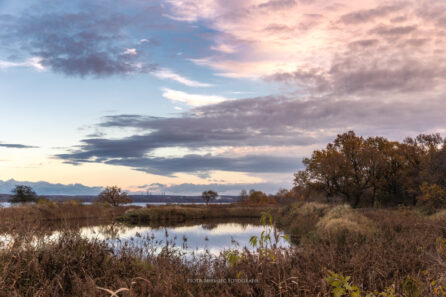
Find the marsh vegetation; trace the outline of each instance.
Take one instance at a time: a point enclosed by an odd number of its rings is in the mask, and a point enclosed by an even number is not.
[[[85,205],[72,201],[61,203],[40,199],[36,204],[0,209],[2,245],[0,249],[0,296],[300,296],[370,297],[377,296],[397,297],[446,296],[446,230],[444,157],[446,153],[445,141],[437,135],[424,135],[398,143],[379,138],[365,139],[349,132],[338,136],[334,142],[304,161],[306,168],[295,175],[295,187],[290,190],[281,189],[276,195],[268,195],[260,191],[242,191],[239,202],[228,205],[207,205],[119,206],[130,199],[119,191],[109,191],[117,202],[113,203],[102,198],[100,203]]]
[[[93,226],[86,224],[68,224],[69,219],[61,220],[57,227],[39,226],[31,219],[20,224],[3,225],[3,234],[8,234],[12,240],[0,249],[0,288],[1,296],[108,296],[120,289],[118,296],[331,296],[334,288],[326,278],[330,270],[352,278],[348,281],[357,285],[361,292],[382,292],[392,287],[398,296],[413,296],[404,294],[404,282],[408,277],[414,281],[422,296],[437,296],[435,290],[444,285],[446,258],[441,240],[446,236],[446,216],[444,211],[431,215],[426,215],[414,209],[354,209],[346,205],[298,202],[287,206],[270,209],[274,225],[285,234],[291,234],[292,245],[279,245],[269,248],[267,256],[262,256],[261,246],[252,247],[248,240],[253,234],[259,236],[265,227],[259,226],[251,228],[242,241],[246,247],[226,245],[224,250],[213,252],[205,247],[198,253],[189,253],[181,247],[183,239],[191,245],[191,239],[181,237],[181,228],[178,222],[158,222],[154,227],[128,226],[108,223],[103,225],[103,236],[85,236],[85,230]],[[243,223],[234,225],[235,218],[222,221],[207,219],[203,220],[187,220],[186,227],[201,226],[201,230],[213,230],[222,224],[236,233],[234,226],[254,226],[258,219],[246,218]],[[178,240],[166,240],[155,244],[165,231],[161,224],[179,227],[176,232],[174,227],[168,230],[172,239],[176,236]],[[119,227],[126,233],[133,228],[140,228],[125,238],[119,238]],[[143,229],[158,230],[159,235],[156,239]],[[58,236],[41,236],[42,240],[34,239],[37,234],[53,234],[56,229]],[[237,257],[237,261],[231,260],[228,251]],[[107,216],[110,208],[102,206]],[[120,239],[120,244],[110,239]],[[207,238],[209,243],[216,238]],[[204,209],[213,207],[200,206]]]

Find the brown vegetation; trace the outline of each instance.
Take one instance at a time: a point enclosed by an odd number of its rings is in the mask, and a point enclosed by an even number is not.
[[[167,247],[159,254],[150,249],[141,251],[138,247],[124,246],[120,251],[111,251],[106,243],[95,241],[87,241],[74,232],[63,233],[59,239],[37,245],[26,244],[22,240],[23,236],[16,236],[16,244],[0,250],[0,296],[112,296],[107,290],[113,292],[124,287],[119,296],[331,296],[332,289],[326,279],[328,270],[351,276],[352,283],[358,285],[361,292],[382,291],[391,285],[395,288],[396,296],[403,296],[403,285],[407,276],[415,280],[422,296],[436,296],[431,281],[437,281],[434,286],[444,285],[446,256],[444,248],[438,247],[439,239],[446,237],[446,221],[442,218],[422,217],[412,209],[388,210],[339,208],[335,209],[326,205],[314,203],[293,205],[276,214],[292,222],[299,216],[313,217],[311,230],[300,237],[300,243],[289,250],[275,249],[273,257],[262,257],[255,253],[245,251],[237,264],[231,265],[227,257],[223,254],[216,258],[206,255],[186,258]],[[373,228],[365,232],[351,232],[348,228],[334,232],[326,232],[317,225],[321,222],[339,219],[370,224]],[[216,212],[227,208],[215,207]]]
[[[304,162],[306,169],[295,174],[295,186],[292,191],[281,190],[275,195],[267,195],[260,191],[241,192],[239,203],[228,205],[174,205],[138,207],[109,207],[129,202],[129,198],[116,187],[106,189],[99,198],[106,204],[81,205],[74,201],[57,203],[41,199],[36,204],[0,209],[0,234],[3,238],[0,248],[0,296],[272,296],[295,296],[302,297],[331,296],[334,291],[339,296],[367,296],[384,296],[405,297],[446,295],[446,210],[439,210],[446,204],[446,142],[438,135],[421,135],[414,139],[408,138],[402,143],[378,137],[366,139],[356,136],[352,131],[339,136],[323,150],[316,151]],[[186,256],[168,244],[158,253],[148,237],[140,246],[125,243],[116,250],[106,242],[83,239],[69,222],[87,219],[119,220],[131,224],[146,223],[162,225],[229,219],[260,218],[265,211],[273,214],[276,224],[289,235],[294,245],[287,249],[278,248],[273,244],[263,248],[264,239],[271,241],[272,232],[263,232],[251,242],[261,242],[256,252],[246,250],[223,253],[216,257],[209,254]],[[44,222],[55,222],[68,228],[53,239],[38,239],[52,233],[42,227]],[[316,196],[330,202],[341,200],[348,204],[329,204],[314,202]],[[376,208],[356,208],[360,206],[372,206]],[[380,209],[389,205],[394,209]]]
[[[415,138],[407,138],[404,142],[390,141],[381,137],[373,137],[365,138],[356,136],[353,130],[340,135],[324,149],[314,151],[311,157],[304,159],[305,170],[299,171],[295,176],[295,191],[298,196],[309,199],[324,193],[326,199],[340,198],[355,207],[368,206],[421,205],[432,211],[437,208],[446,206],[446,141],[439,134],[427,135],[420,135]]]
[[[112,220],[126,211],[133,208],[131,207],[111,207],[106,205],[100,204],[83,205],[75,201],[70,201],[59,203],[44,200],[40,200],[38,204],[28,204],[5,208],[0,208],[0,215],[1,219],[0,224],[0,230],[4,230],[12,227],[20,229],[25,223],[38,223],[51,221],[55,221],[63,222],[72,220],[89,219],[97,219]]]
[[[355,235],[361,235],[366,236],[374,232],[374,225],[372,221],[362,214],[356,212],[348,205],[338,205],[329,210],[321,219],[317,222],[316,227],[317,232],[321,235],[330,236],[335,236],[339,234],[344,232]]]
[[[198,205],[175,205],[153,206],[148,205],[146,208],[139,208],[126,211],[118,220],[124,222],[133,224],[142,223],[165,222],[184,222],[188,220],[223,218],[259,218],[262,211],[266,211],[264,207],[249,206],[243,206],[235,204],[231,204],[229,205],[210,205],[206,206]]]
[[[251,189],[248,194],[244,189],[241,193],[239,197],[238,204],[246,206],[263,206],[274,205],[278,204],[278,201],[283,201],[289,197],[284,194],[289,192],[286,190],[281,190],[275,195],[268,195],[264,192]]]

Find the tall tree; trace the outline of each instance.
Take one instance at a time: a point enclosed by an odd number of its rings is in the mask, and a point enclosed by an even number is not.
[[[357,137],[353,131],[348,132],[340,135],[334,141],[335,146],[345,158],[346,162],[344,166],[344,177],[346,179],[351,197],[351,202],[354,207],[358,206],[366,191],[372,187],[373,174],[375,169],[376,150],[365,141],[363,137]]]
[[[306,169],[295,174],[294,187],[298,194],[312,195],[314,192],[325,193],[327,197],[342,197],[353,206],[382,204],[415,204],[421,201],[428,201],[427,197],[439,197],[443,194],[442,189],[446,189],[446,141],[438,134],[427,135],[422,134],[414,138],[408,138],[402,143],[395,141],[390,141],[382,137],[370,137],[366,139],[355,135],[353,130],[340,135],[324,149],[314,151],[310,157],[303,160]],[[443,201],[440,199],[434,198],[438,201]]]
[[[353,131],[348,132],[337,136],[334,142],[327,145],[326,149],[313,151],[311,158],[306,158],[303,162],[306,167],[306,174],[298,173],[295,180],[295,185],[299,185],[297,178],[301,179],[304,177],[308,179],[312,187],[325,192],[329,197],[338,196],[344,197],[347,202],[357,207],[365,193],[372,185],[372,178],[373,173],[371,164],[373,163],[374,151],[372,147],[368,145],[362,137],[357,137]]]

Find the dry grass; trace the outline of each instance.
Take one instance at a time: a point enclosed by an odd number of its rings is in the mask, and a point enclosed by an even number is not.
[[[346,232],[351,234],[362,235],[366,235],[371,234],[374,230],[373,223],[366,217],[357,211],[352,209],[349,205],[340,205],[331,209],[320,219],[316,225],[316,228],[320,235],[336,236],[340,234]]]
[[[246,251],[238,265],[231,266],[224,255],[215,258],[207,255],[185,258],[167,247],[159,254],[129,246],[117,251],[112,251],[105,242],[84,240],[75,232],[65,232],[60,239],[36,245],[23,244],[23,235],[16,236],[16,246],[0,249],[0,296],[108,296],[122,288],[127,288],[116,295],[121,296],[294,296],[303,297],[330,296],[330,289],[325,279],[328,269],[351,277],[354,284],[358,285],[363,292],[382,291],[389,286],[394,286],[398,297],[404,296],[402,286],[406,275],[419,280],[422,297],[435,296],[430,285],[431,281],[445,279],[446,255],[436,246],[437,238],[446,237],[446,220],[440,218],[436,221],[413,214],[402,214],[398,211],[367,209],[353,211],[354,216],[347,210],[325,210],[313,221],[315,230],[319,221],[343,218],[351,222],[372,222],[375,230],[363,237],[350,232],[342,232],[342,236],[321,236],[307,237],[292,249],[274,251],[275,260],[261,257],[257,254]],[[304,211],[309,218],[312,212]],[[239,280],[255,280],[247,283]],[[293,209],[288,209],[282,217]]]
[[[321,203],[311,202],[307,203],[303,202],[299,202],[292,205],[287,206],[275,213],[275,217],[277,218],[279,226],[286,230],[290,235],[293,242],[297,243],[305,238],[314,236],[316,232],[316,224],[320,219],[331,207],[330,205]]]
[[[0,224],[0,230],[13,229],[21,229],[25,223],[31,223],[39,225],[45,222],[65,222],[73,220],[97,219],[112,220],[121,215],[127,210],[136,208],[131,206],[125,207],[112,207],[100,204],[83,205],[76,203],[67,202],[61,203],[55,203],[51,203],[24,205],[20,205],[8,208],[0,208],[0,215],[1,219]]]
[[[323,215],[330,207],[330,205],[316,202],[307,202],[309,203],[302,202],[298,202],[294,207],[297,214],[302,215],[311,215],[315,214],[319,216]]]
[[[434,220],[444,220],[442,221],[446,220],[446,210],[441,210],[435,213],[428,217],[431,219]]]
[[[133,224],[164,222],[184,222],[189,220],[223,218],[259,218],[262,211],[267,211],[268,209],[264,207],[246,206],[239,206],[235,203],[230,205],[211,205],[207,206],[199,205],[177,205],[155,206],[150,206],[146,208],[142,208],[126,211],[119,219],[120,221]]]

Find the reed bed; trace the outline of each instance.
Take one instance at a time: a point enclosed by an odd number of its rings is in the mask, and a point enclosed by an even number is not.
[[[289,249],[272,249],[272,257],[262,256],[261,250],[254,252],[247,250],[238,253],[240,260],[233,264],[224,253],[217,256],[202,254],[187,257],[174,247],[168,245],[159,252],[155,252],[148,238],[145,246],[124,245],[117,249],[111,248],[108,242],[84,239],[75,231],[65,231],[56,239],[35,244],[28,244],[21,233],[11,230],[15,243],[0,249],[0,296],[241,296],[332,296],[332,288],[327,281],[328,270],[351,276],[351,282],[359,287],[362,292],[383,291],[390,286],[395,289],[395,296],[405,296],[404,286],[406,278],[415,279],[421,296],[440,296],[433,289],[446,281],[446,255],[439,244],[441,238],[446,238],[446,220],[438,218],[421,217],[414,212],[403,212],[395,210],[379,210],[369,209],[347,213],[351,221],[355,214],[363,216],[359,221],[374,225],[368,232],[349,232],[348,228],[330,232],[320,231],[319,220],[338,219],[340,215],[330,213],[330,208],[324,211],[317,207],[312,229],[308,225],[308,234],[302,234],[298,244]],[[284,219],[288,213],[300,213],[291,208],[281,214]],[[311,217],[311,209],[307,214]]]
[[[74,201],[68,201],[66,202],[49,202],[33,204],[24,204],[6,208],[0,208],[0,230],[5,230],[5,228],[16,228],[20,229],[26,223],[41,224],[45,222],[66,222],[72,220],[99,219],[108,220],[113,220],[127,211],[137,207],[131,206],[112,207],[104,204],[96,204],[84,205]]]
[[[127,211],[117,219],[120,221],[132,224],[164,222],[184,222],[192,220],[197,220],[223,218],[260,218],[262,212],[271,211],[278,208],[277,207],[251,206],[240,206],[237,204],[231,204],[227,205],[176,205],[154,206],[149,205],[145,208],[132,209]]]

